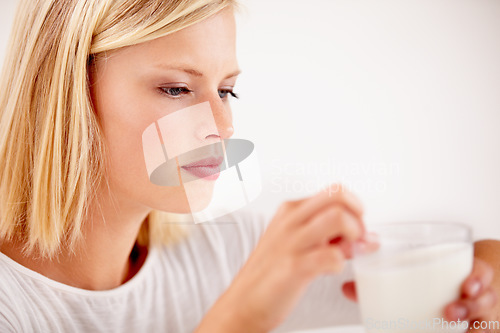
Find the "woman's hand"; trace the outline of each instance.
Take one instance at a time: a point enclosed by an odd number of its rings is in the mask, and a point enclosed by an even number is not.
[[[479,259],[475,258],[473,269],[470,275],[463,283],[461,289],[461,295],[459,299],[446,306],[444,313],[446,321],[470,321],[469,327],[473,327],[475,321],[482,321],[491,320],[495,306],[497,302],[497,296],[491,285],[493,280],[493,270],[490,265]],[[343,291],[346,297],[357,302],[357,297],[354,282],[350,281],[343,285]],[[488,331],[470,329],[470,332],[486,332]]]
[[[474,322],[489,321],[492,317],[494,308],[497,302],[497,296],[492,286],[493,276],[493,270],[490,265],[479,259],[475,258],[473,270],[470,275],[462,285],[462,295],[460,299],[448,305],[445,310],[446,319],[449,321],[465,320],[470,322],[471,332],[488,332],[487,330],[475,329]],[[478,328],[482,327],[476,324]]]
[[[268,332],[280,324],[294,307],[310,282],[319,275],[327,273],[338,273],[343,269],[350,245],[356,241],[362,242],[365,228],[362,221],[363,209],[359,200],[351,193],[339,185],[334,185],[314,196],[306,199],[283,203],[260,240],[256,248],[231,285],[207,314],[196,332]]]

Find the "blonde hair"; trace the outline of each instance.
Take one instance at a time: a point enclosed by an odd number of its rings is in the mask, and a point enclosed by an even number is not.
[[[82,237],[81,229],[96,189],[103,180],[106,154],[102,133],[91,103],[89,88],[88,73],[92,58],[102,53],[158,38],[192,25],[234,4],[234,0],[22,0],[18,8],[0,84],[0,239],[12,239],[18,236],[26,245],[24,250],[29,253],[36,249],[43,256],[52,256],[60,250],[64,241],[71,250]],[[138,241],[143,244],[154,242],[168,243],[183,234],[179,224],[164,223],[173,217],[169,213],[153,211],[147,218],[139,234]]]

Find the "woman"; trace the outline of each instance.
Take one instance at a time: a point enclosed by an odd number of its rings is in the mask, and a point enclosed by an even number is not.
[[[335,185],[311,198],[283,204],[263,234],[263,224],[232,216],[236,224],[191,226],[185,233],[168,213],[186,213],[190,210],[184,186],[157,186],[150,182],[146,170],[141,139],[144,129],[158,119],[194,105],[209,102],[217,130],[198,136],[202,144],[232,137],[233,131],[229,102],[239,70],[235,55],[234,3],[230,0],[71,0],[23,0],[20,5],[2,80],[0,140],[0,332],[166,331],[171,332],[268,332],[283,323],[313,280],[320,275],[341,272],[345,261],[347,245],[357,241],[372,246],[364,234],[361,203],[353,194]],[[475,319],[487,314],[493,305],[489,268],[477,263],[475,271],[464,285],[465,296],[447,308],[448,319]],[[333,291],[323,296],[335,310],[314,318],[316,325],[339,324],[356,320],[355,308],[343,302],[339,292]],[[208,181],[195,187],[202,197],[211,195],[213,183]],[[307,326],[306,318],[292,318],[288,328]],[[325,289],[339,281],[335,275],[319,281]],[[309,298],[302,302],[315,306],[320,315],[320,298]],[[346,295],[355,300],[353,283],[344,285]]]

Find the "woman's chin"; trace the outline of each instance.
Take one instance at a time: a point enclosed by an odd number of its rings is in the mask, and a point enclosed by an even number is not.
[[[212,200],[215,181],[199,180],[201,181],[191,182],[183,187],[168,188],[166,187],[161,190],[161,194],[155,196],[149,206],[153,209],[179,214],[184,214],[197,213],[202,211],[208,207]]]
[[[185,196],[188,206],[188,213],[195,213],[200,212],[207,208],[211,202],[213,197],[213,193],[215,181],[199,180],[201,181],[192,182],[187,185],[185,190],[186,196]]]

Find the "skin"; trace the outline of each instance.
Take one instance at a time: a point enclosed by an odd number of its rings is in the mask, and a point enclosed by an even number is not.
[[[481,260],[486,264],[489,264],[493,269],[492,273],[481,277],[482,279],[486,279],[486,281],[482,282],[482,285],[488,285],[488,282],[492,281],[491,286],[496,293],[496,295],[500,295],[500,240],[482,240],[475,243],[475,256]],[[489,315],[485,316],[485,320],[495,320],[500,322],[500,303],[497,303],[493,310]]]
[[[227,9],[214,16],[188,28],[153,41],[121,49],[98,59],[91,77],[91,89],[95,110],[101,123],[109,151],[107,179],[110,186],[101,185],[84,230],[85,242],[75,255],[62,253],[52,261],[38,260],[20,255],[20,242],[3,243],[0,250],[23,265],[52,279],[76,287],[95,290],[111,289],[121,285],[137,272],[147,254],[147,249],[139,248],[139,260],[133,261],[130,255],[140,227],[148,213],[153,209],[175,212],[187,212],[189,207],[182,187],[159,187],[149,182],[144,162],[141,139],[144,129],[157,119],[189,106],[208,101],[211,107],[218,132],[199,135],[200,142],[211,143],[231,136],[233,132],[231,112],[225,93],[234,86],[238,69],[235,46],[235,23],[232,10]],[[357,197],[337,184],[307,199],[283,203],[247,262],[226,291],[209,311],[196,332],[268,332],[280,324],[294,307],[310,282],[319,275],[340,272],[349,256],[348,245],[354,242],[364,243],[368,249],[376,245],[368,240],[363,223],[363,207]],[[476,316],[483,316],[492,306],[479,301],[490,288],[487,277],[490,268],[478,265],[472,278],[483,277],[482,287],[476,296],[464,298],[470,306],[476,306]],[[196,190],[208,197],[213,187],[213,182],[199,183]],[[169,97],[166,90],[172,95],[176,87],[187,87],[191,92]],[[355,298],[353,284],[347,284],[344,289],[347,297]],[[171,67],[180,67],[188,68],[190,73]]]
[[[217,131],[206,132],[202,127],[196,138],[200,143],[210,144],[229,137],[233,134],[232,117],[227,90],[233,90],[239,69],[236,57],[236,31],[233,11],[228,9],[197,24],[170,35],[148,42],[120,49],[98,58],[91,74],[91,92],[95,110],[100,122],[108,151],[107,179],[110,187],[105,183],[99,188],[97,200],[92,202],[89,216],[84,225],[85,242],[74,254],[62,253],[52,260],[37,260],[20,255],[22,244],[18,242],[3,242],[0,250],[23,265],[52,279],[76,287],[95,290],[111,289],[122,284],[137,272],[145,259],[147,248],[140,249],[139,261],[131,262],[130,255],[141,225],[148,214],[154,209],[178,213],[190,212],[183,186],[162,187],[152,184],[149,180],[145,165],[142,144],[142,133],[154,121],[181,109],[204,102],[210,103]],[[203,197],[210,199],[214,182],[202,180],[188,183],[198,186],[191,190],[197,192]],[[186,88],[193,92],[186,93]]]

